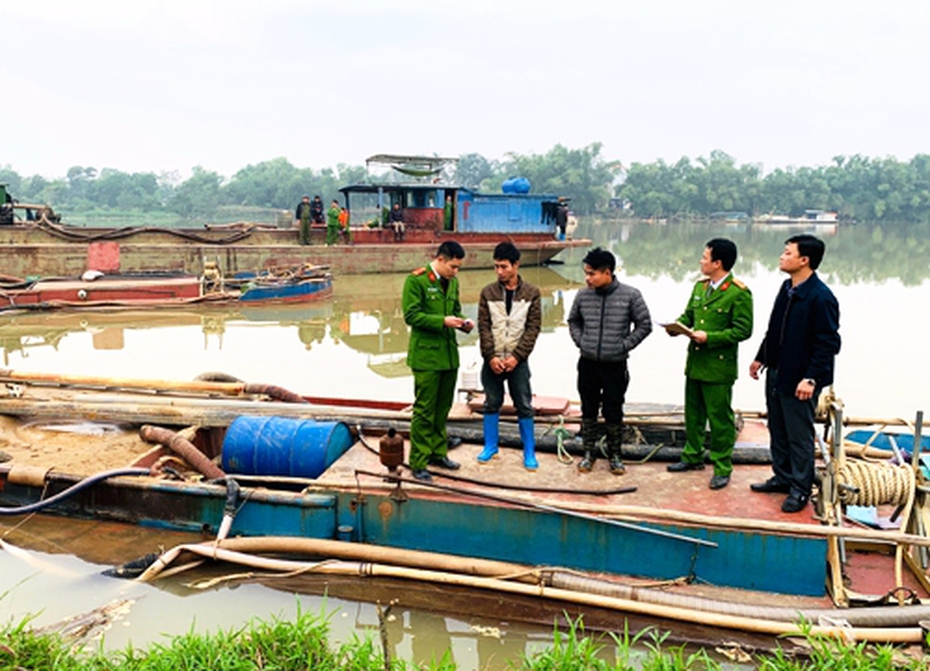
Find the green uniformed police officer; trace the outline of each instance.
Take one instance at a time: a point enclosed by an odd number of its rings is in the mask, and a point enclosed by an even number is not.
[[[731,389],[737,377],[738,344],[751,336],[753,325],[753,305],[751,292],[745,284],[734,278],[730,272],[737,258],[737,246],[730,240],[716,237],[707,243],[699,264],[704,279],[695,284],[687,306],[677,323],[689,328],[690,340],[686,362],[685,415],[686,443],[679,463],[668,466],[670,472],[679,472],[704,469],[705,426],[710,425],[710,460],[714,468],[714,474],[710,481],[710,489],[719,489],[727,486],[732,470],[732,456],[736,435]],[[665,327],[671,336],[681,332],[674,324]]]
[[[415,398],[410,428],[410,447],[409,463],[415,478],[425,481],[432,480],[426,465],[433,465],[448,469],[457,469],[460,465],[447,457],[448,442],[446,428],[446,420],[453,403],[459,360],[456,330],[468,332],[474,328],[474,322],[462,315],[457,275],[465,255],[464,249],[456,241],[446,241],[440,245],[435,259],[427,266],[419,269],[407,276],[403,287],[402,306],[406,324],[411,327],[407,361],[414,374]]]

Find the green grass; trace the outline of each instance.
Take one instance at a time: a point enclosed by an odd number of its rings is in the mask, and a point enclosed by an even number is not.
[[[28,619],[15,626],[0,627],[0,671],[36,670],[75,671],[232,671],[242,670],[387,671],[377,643],[369,638],[357,638],[335,647],[330,644],[329,617],[324,614],[312,615],[299,610],[294,620],[258,620],[238,630],[209,634],[188,633],[151,646],[143,651],[131,647],[108,653],[64,639],[59,635],[40,635],[31,631]],[[565,632],[555,627],[552,644],[544,650],[508,662],[513,671],[711,671],[754,668],[766,671],[819,671],[823,670],[864,671],[925,669],[930,658],[919,660],[903,657],[893,647],[847,644],[835,639],[812,636],[808,628],[805,635],[811,651],[802,658],[778,650],[773,654],[754,658],[752,664],[723,664],[707,652],[667,643],[668,635],[649,629],[632,636],[626,628],[622,634],[587,635],[580,619],[571,623]],[[427,665],[431,671],[452,671],[456,668],[449,651],[442,658]],[[419,668],[402,660],[391,660],[390,671]]]

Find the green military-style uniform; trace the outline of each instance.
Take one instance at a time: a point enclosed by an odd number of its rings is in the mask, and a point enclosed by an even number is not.
[[[300,202],[296,209],[296,217],[299,221],[299,245],[310,245],[311,202]]]
[[[736,434],[734,415],[732,407],[732,386],[737,377],[738,343],[751,337],[753,326],[753,304],[751,292],[746,285],[729,274],[716,289],[711,290],[710,279],[704,279],[695,285],[687,306],[678,321],[693,330],[707,332],[707,343],[698,344],[692,340],[689,345],[685,370],[686,377],[685,406],[686,444],[681,457],[682,462],[693,464],[703,462],[706,424],[711,424],[710,458],[716,476],[729,476],[732,471],[732,455]]]
[[[419,269],[407,276],[403,287],[402,306],[406,324],[411,327],[407,361],[414,374],[415,398],[410,428],[410,444],[409,466],[415,470],[425,469],[429,461],[446,456],[448,447],[446,421],[453,402],[459,362],[459,354],[455,330],[442,324],[446,316],[463,317],[459,296],[458,278],[443,280],[430,265]]]
[[[329,246],[336,244],[338,240],[340,228],[339,220],[340,208],[336,206],[331,206],[327,212],[327,216],[326,237],[325,244]]]

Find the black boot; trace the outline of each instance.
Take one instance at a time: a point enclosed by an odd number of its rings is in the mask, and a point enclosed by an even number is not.
[[[597,424],[597,420],[582,419],[582,439],[584,454],[582,461],[578,465],[578,471],[582,473],[587,473],[591,471],[597,458],[596,453],[596,444],[598,436]]]
[[[617,475],[621,475],[625,473],[625,467],[622,461],[621,455],[622,451],[622,442],[623,424],[607,424],[606,428],[607,432],[607,447],[609,458],[609,469],[612,474]]]

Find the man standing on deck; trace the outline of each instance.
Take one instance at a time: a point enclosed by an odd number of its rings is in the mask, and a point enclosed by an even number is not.
[[[524,454],[524,467],[531,472],[537,470],[538,462],[535,453],[534,415],[528,358],[534,347],[541,328],[541,301],[539,289],[523,280],[519,275],[520,251],[511,242],[501,242],[494,248],[493,259],[498,281],[483,287],[479,298],[478,321],[481,354],[484,360],[481,373],[482,386],[485,394],[484,411],[484,448],[477,458],[479,463],[488,463],[498,452],[500,409],[503,403],[505,381],[517,412],[519,430]]]
[[[409,463],[415,478],[424,481],[433,480],[426,466],[431,465],[453,470],[461,466],[447,457],[448,444],[446,421],[453,402],[459,364],[459,356],[456,331],[471,332],[475,323],[462,315],[457,275],[465,255],[464,249],[456,241],[446,241],[439,246],[436,256],[430,264],[411,273],[405,280],[402,298],[402,306],[405,323],[411,328],[407,361],[414,374],[415,398],[410,427],[410,447]]]
[[[715,469],[709,487],[715,491],[727,486],[732,472],[732,457],[736,436],[735,416],[732,407],[732,388],[737,376],[738,344],[751,336],[753,325],[753,303],[750,289],[730,273],[737,257],[737,247],[730,239],[714,238],[707,243],[700,261],[700,269],[705,278],[695,284],[686,308],[677,323],[691,329],[686,363],[685,412],[686,443],[679,462],[668,466],[667,470],[673,473],[704,469],[705,428],[710,423],[710,459]],[[673,324],[665,328],[673,336],[680,334]]]
[[[341,206],[338,220],[340,228],[340,232],[343,236],[346,244],[351,244],[351,233],[349,225],[349,212],[347,208]]]
[[[317,224],[324,224],[324,208],[322,200],[319,195],[315,195],[311,205],[311,222]]]
[[[648,336],[652,329],[651,318],[646,304],[639,290],[619,282],[614,274],[616,259],[611,252],[598,247],[590,251],[582,260],[587,287],[578,292],[567,319],[571,336],[580,352],[577,383],[581,401],[582,417],[582,435],[584,456],[577,469],[583,473],[590,472],[596,459],[596,445],[598,438],[598,415],[602,406],[606,426],[609,469],[616,476],[626,472],[621,457],[624,401],[629,382],[628,359],[630,352]]]
[[[337,243],[340,233],[340,226],[339,219],[342,209],[334,198],[327,213],[326,237],[325,244],[331,246]]]
[[[814,236],[806,234],[789,237],[779,260],[779,269],[789,276],[780,288],[773,307],[765,336],[748,372],[757,380],[762,369],[766,368],[766,401],[774,476],[764,482],[750,485],[754,492],[788,494],[781,507],[784,513],[800,512],[810,499],[814,478],[814,422],[817,399],[823,388],[832,384],[835,358],[840,349],[838,302],[832,292],[816,273],[825,252],[825,243]]]
[[[567,225],[568,223],[569,209],[564,197],[559,197],[556,212],[556,220],[558,232],[558,239],[563,242],[566,238]]]
[[[311,211],[312,207],[309,196],[305,195],[297,206],[295,213],[295,218],[299,223],[299,245],[308,245],[310,242],[310,231]]]
[[[453,216],[454,208],[451,195],[446,195],[444,204],[443,225],[443,229],[446,231],[453,231]]]

